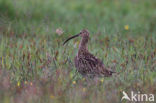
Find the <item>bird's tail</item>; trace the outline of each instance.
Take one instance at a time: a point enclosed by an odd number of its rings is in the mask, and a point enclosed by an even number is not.
[[[108,77],[112,76],[113,75],[119,75],[120,73],[112,71],[112,70],[107,69],[105,72],[105,76]]]

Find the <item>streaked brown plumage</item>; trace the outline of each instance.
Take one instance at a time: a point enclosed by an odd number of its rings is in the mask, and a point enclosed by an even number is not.
[[[77,54],[75,58],[74,59],[75,66],[79,73],[80,73],[84,76],[92,76],[90,77],[99,76],[107,76],[105,77],[111,76],[111,75],[116,72],[114,72],[110,70],[109,70],[106,68],[101,60],[97,58],[88,51],[87,45],[89,38],[89,34],[88,30],[85,29],[80,32],[80,33],[69,38],[64,42],[64,44],[71,39],[76,37],[80,36],[82,37],[81,41],[79,45],[79,49]]]

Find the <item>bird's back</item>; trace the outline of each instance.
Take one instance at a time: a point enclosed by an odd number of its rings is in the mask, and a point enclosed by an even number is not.
[[[105,68],[104,64],[103,63],[100,59],[96,58],[95,56],[88,52],[85,52],[81,53],[82,54],[76,56],[74,60],[75,64],[75,66],[79,73],[80,72],[82,75],[87,76],[94,76],[92,77],[97,76],[107,76],[105,77],[111,76],[113,72]]]

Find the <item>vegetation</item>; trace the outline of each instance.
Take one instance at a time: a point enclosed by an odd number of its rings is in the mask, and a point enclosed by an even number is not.
[[[87,0],[84,1],[76,0],[0,0],[0,82],[0,103],[121,103],[122,91],[129,93],[131,91],[156,94],[156,5],[156,0]],[[80,38],[72,40],[65,46],[62,45],[63,41],[70,36],[78,33],[86,27],[90,32],[89,50],[90,50],[92,54],[102,59],[106,67],[113,67],[113,71],[120,73],[109,78],[105,78],[87,79],[81,76],[76,70],[74,66],[73,59],[77,52]],[[124,99],[123,102],[128,103]]]

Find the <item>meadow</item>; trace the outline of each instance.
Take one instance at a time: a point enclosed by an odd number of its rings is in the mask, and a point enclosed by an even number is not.
[[[121,101],[123,90],[130,95],[131,91],[142,94],[154,94],[156,99],[156,0],[82,0],[84,1],[76,0],[0,0],[0,103],[130,103],[126,100]],[[91,78],[88,80],[80,75],[76,70],[73,59],[77,52],[80,38],[74,39],[63,46],[63,42],[69,37],[78,33],[83,29],[88,29],[90,33],[90,38],[88,46],[90,52],[102,60],[106,67],[112,67],[114,71],[118,72],[120,75],[113,75],[112,77],[98,78],[96,81]],[[148,103],[148,101],[144,101],[143,103]]]

